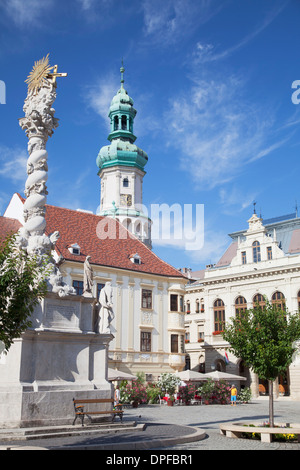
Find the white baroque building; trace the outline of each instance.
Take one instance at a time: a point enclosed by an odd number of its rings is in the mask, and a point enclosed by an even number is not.
[[[185,322],[186,332],[185,343],[188,363],[192,369],[207,372],[216,369],[244,376],[248,380],[243,384],[251,387],[254,397],[268,392],[268,384],[258,380],[254,373],[246,368],[241,360],[228,352],[228,344],[222,339],[221,332],[225,322],[235,315],[238,309],[251,308],[257,302],[262,302],[265,295],[269,301],[284,304],[289,312],[298,312],[300,303],[300,218],[297,217],[297,213],[263,221],[255,212],[248,221],[248,229],[230,234],[232,242],[217,264],[208,266],[203,270],[191,274],[192,280],[186,288],[185,305]],[[280,377],[276,387],[276,393],[294,399],[300,399],[300,358],[297,354],[286,374]]]

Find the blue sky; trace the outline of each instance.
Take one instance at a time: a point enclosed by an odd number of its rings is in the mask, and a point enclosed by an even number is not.
[[[257,209],[265,219],[293,212],[296,199],[300,208],[298,165],[300,146],[300,105],[292,103],[292,83],[300,78],[299,46],[300,42],[300,2],[296,0],[104,0],[0,0],[0,79],[6,83],[6,104],[0,104],[0,214],[4,211],[14,191],[23,194],[26,175],[27,139],[18,124],[26,94],[25,80],[35,61],[50,53],[50,64],[59,64],[59,70],[68,73],[68,78],[58,79],[58,96],[54,105],[60,125],[47,145],[49,156],[48,203],[76,209],[81,208],[96,212],[100,199],[100,184],[95,161],[100,148],[108,143],[108,107],[119,86],[121,60],[123,56],[125,68],[125,86],[138,112],[134,128],[138,146],[148,153],[149,158],[144,179],[144,204],[204,204],[204,246],[197,250],[185,250],[181,240],[155,242],[153,248],[158,255],[176,267],[190,267],[195,270],[218,260],[230,242],[227,233],[245,228],[253,210],[252,202],[257,201]]]

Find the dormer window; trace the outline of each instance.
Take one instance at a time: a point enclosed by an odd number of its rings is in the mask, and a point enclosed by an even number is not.
[[[130,255],[130,257],[129,257],[132,263],[137,264],[139,264],[140,266],[141,262],[141,257],[137,254],[139,253],[135,253],[135,254]]]
[[[69,250],[71,254],[78,255],[80,255],[81,254],[80,247],[77,243],[74,244],[67,248],[69,249],[67,250]]]

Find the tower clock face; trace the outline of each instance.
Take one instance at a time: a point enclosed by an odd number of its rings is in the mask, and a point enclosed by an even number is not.
[[[120,201],[122,206],[131,206],[132,204],[132,195],[127,195],[121,194],[120,197]]]

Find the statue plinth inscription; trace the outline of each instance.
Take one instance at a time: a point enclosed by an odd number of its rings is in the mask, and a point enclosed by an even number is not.
[[[50,303],[52,304],[47,304],[44,317],[44,326],[50,328],[75,329],[79,329],[80,313],[79,306],[76,302],[72,305],[68,305],[56,304]]]

